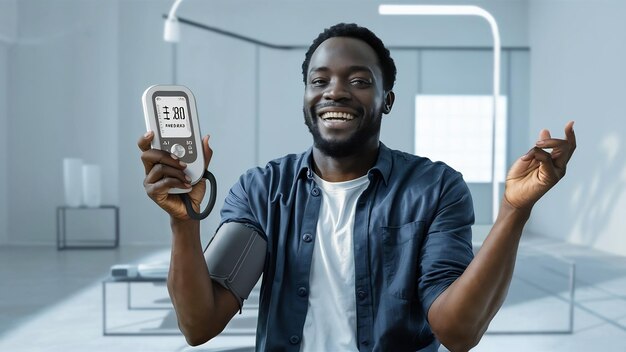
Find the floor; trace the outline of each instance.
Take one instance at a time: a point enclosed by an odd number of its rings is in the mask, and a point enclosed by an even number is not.
[[[182,336],[177,334],[175,317],[169,308],[166,290],[162,283],[144,283],[131,286],[130,291],[125,283],[107,283],[107,325],[109,333],[135,334],[128,336],[103,336],[103,280],[107,278],[110,266],[119,263],[150,263],[168,260],[168,247],[127,246],[114,250],[73,250],[57,251],[54,247],[36,246],[0,247],[0,248],[0,351],[241,351],[249,351],[254,342],[254,336],[248,333],[255,320],[255,309],[246,309],[225,331],[227,335],[219,337],[204,345],[193,348],[188,346]],[[473,351],[626,351],[626,257],[621,257],[536,236],[526,235],[520,250],[515,274],[507,300],[480,343]],[[169,336],[135,336],[150,333],[176,334]]]

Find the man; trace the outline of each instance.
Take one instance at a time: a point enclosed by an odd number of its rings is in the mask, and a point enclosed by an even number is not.
[[[371,31],[353,24],[339,24],[324,31],[312,44],[303,62],[305,122],[313,136],[313,147],[303,154],[287,156],[246,172],[229,192],[222,210],[222,223],[244,223],[257,229],[267,241],[257,332],[257,349],[269,351],[374,351],[436,350],[440,342],[453,351],[467,351],[478,343],[505,297],[511,278],[520,237],[534,203],[564,176],[567,163],[576,147],[572,121],[565,126],[566,140],[552,139],[548,131],[543,130],[535,147],[515,162],[507,176],[506,189],[497,221],[474,259],[471,246],[471,228],[474,218],[470,194],[460,174],[446,165],[390,149],[379,142],[382,115],[391,112],[394,101],[395,66],[382,42]],[[190,187],[183,172],[185,166],[166,152],[150,149],[151,132],[138,141],[147,175],[144,184],[148,195],[171,215],[173,238],[168,286],[181,329],[190,345],[202,344],[219,333],[240,308],[239,296],[210,279],[200,240],[199,222],[188,219],[180,197],[166,193],[172,187]],[[204,183],[195,185],[190,194],[197,209],[205,191]],[[203,141],[206,160],[210,160],[212,153],[206,136]],[[541,148],[552,148],[551,154]]]

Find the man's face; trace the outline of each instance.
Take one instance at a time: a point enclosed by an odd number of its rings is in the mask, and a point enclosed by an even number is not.
[[[303,107],[305,122],[313,136],[314,146],[327,155],[334,157],[341,157],[355,154],[365,146],[378,146],[378,141],[382,114],[384,110],[385,94],[383,87],[383,78],[376,54],[372,48],[362,40],[346,37],[333,37],[323,42],[312,55],[309,65]]]

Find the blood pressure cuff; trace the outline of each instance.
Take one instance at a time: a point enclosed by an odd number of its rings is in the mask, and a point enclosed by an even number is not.
[[[231,292],[236,298],[241,309],[243,300],[247,298],[257,282],[264,268],[267,242],[258,230],[249,225],[236,222],[230,222],[222,224],[204,251],[204,256],[211,278],[216,282]]]

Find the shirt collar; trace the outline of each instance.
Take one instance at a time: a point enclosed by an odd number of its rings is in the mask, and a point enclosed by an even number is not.
[[[298,170],[295,175],[294,184],[299,178],[303,177],[307,177],[308,179],[312,179],[314,170],[312,166],[313,165],[312,154],[312,146],[307,151],[302,154],[298,164]]]
[[[368,173],[369,174],[374,173],[372,172],[377,171],[383,179],[387,186],[391,172],[392,166],[392,161],[391,150],[385,145],[381,142],[379,142],[379,152],[377,160],[375,164]]]
[[[378,172],[387,186],[392,166],[391,150],[381,142],[379,142],[379,151],[377,160],[374,166],[369,170],[368,174],[372,174],[374,172]],[[303,153],[300,159],[298,171],[295,176],[294,182],[301,177],[313,178],[313,172],[312,146],[304,153]]]

